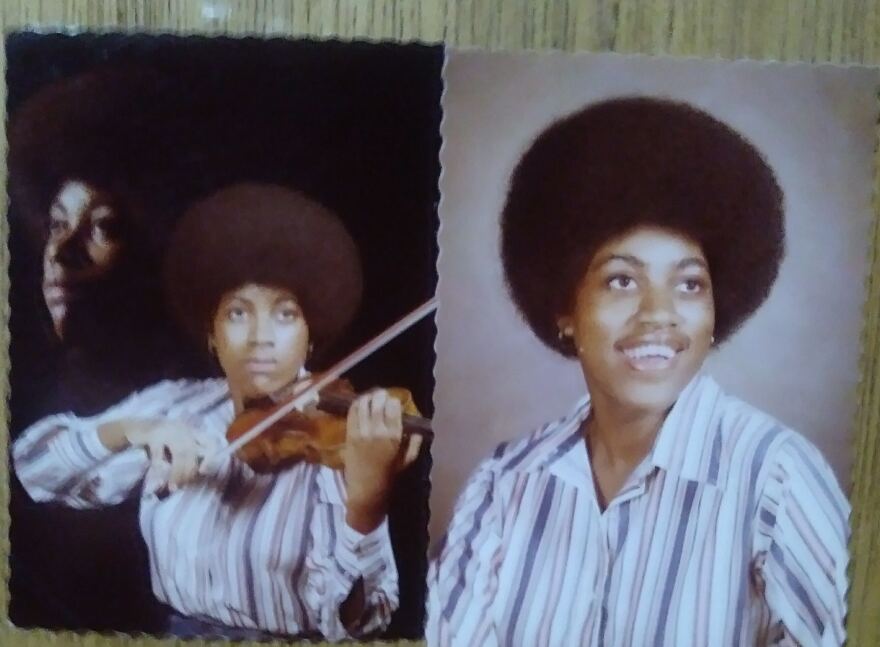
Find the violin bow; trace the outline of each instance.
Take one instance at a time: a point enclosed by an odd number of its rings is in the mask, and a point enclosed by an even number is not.
[[[293,398],[214,455],[212,460],[219,460],[235,452],[295,409],[305,404],[316,394],[358,363],[421,320],[437,308],[437,298],[433,297],[405,316],[381,333],[361,346],[349,355],[339,361],[310,384],[296,393]]]

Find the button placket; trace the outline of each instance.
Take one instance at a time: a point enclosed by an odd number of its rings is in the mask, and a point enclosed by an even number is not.
[[[598,645],[604,645],[609,620],[608,597],[609,599],[614,563],[614,557],[610,533],[610,529],[617,523],[618,507],[615,498],[598,520],[601,534],[600,549],[600,566],[598,573],[597,591],[602,590],[600,601],[599,614],[600,619],[595,628],[593,644]]]

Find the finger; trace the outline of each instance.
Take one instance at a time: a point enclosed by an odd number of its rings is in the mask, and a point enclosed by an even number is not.
[[[150,469],[153,470],[158,474],[164,474],[167,463],[165,459],[165,447],[164,443],[158,442],[150,442],[146,447],[150,463]]]
[[[169,472],[169,465],[160,459],[159,461],[151,461],[145,479],[146,490],[147,494],[158,494],[167,488]]]
[[[385,424],[385,409],[388,398],[387,390],[379,389],[372,394],[369,399],[370,429],[373,436],[387,436],[387,431]]]
[[[196,474],[198,475],[205,476],[209,474],[214,470],[214,466],[210,456],[200,456],[197,460],[197,465]]]
[[[359,423],[358,400],[355,400],[349,408],[347,414],[347,424],[346,428],[347,434],[347,439],[350,440],[356,439],[360,434]]]
[[[187,483],[191,480],[196,468],[195,453],[188,448],[178,448],[172,455],[171,469],[169,479],[169,483],[172,490],[178,489]]]
[[[403,459],[402,466],[404,468],[410,465],[418,458],[421,448],[423,439],[421,435],[415,434],[408,435],[408,442],[405,455]]]
[[[394,437],[400,439],[402,432],[402,406],[400,400],[394,397],[389,396],[386,401],[383,412],[383,423],[385,427]]]
[[[196,454],[196,460],[199,466],[206,462],[220,450],[221,446],[219,439],[212,437],[199,437],[197,441],[195,450]]]
[[[370,400],[369,396],[364,396],[359,398],[356,404],[357,408],[358,426],[358,438],[366,438],[371,436],[370,419]]]

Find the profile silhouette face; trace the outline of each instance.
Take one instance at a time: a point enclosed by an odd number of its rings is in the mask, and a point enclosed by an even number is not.
[[[123,218],[108,195],[90,184],[77,180],[69,180],[60,187],[50,207],[49,218],[49,235],[43,251],[43,295],[56,335],[63,340],[69,335],[69,316],[71,309],[101,300],[103,293],[102,286],[117,268],[125,251]]]

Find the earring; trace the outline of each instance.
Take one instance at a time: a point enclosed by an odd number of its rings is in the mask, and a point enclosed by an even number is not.
[[[207,344],[207,347],[209,355],[216,356],[216,347],[214,342],[212,338],[209,337]]]
[[[714,335],[711,338],[710,343],[713,347],[715,344],[715,337]]]
[[[311,357],[314,351],[314,344],[313,342],[309,342],[309,344],[307,352],[307,357]]]
[[[570,325],[565,327],[558,330],[558,337],[561,342],[564,339],[573,337],[573,329]]]

